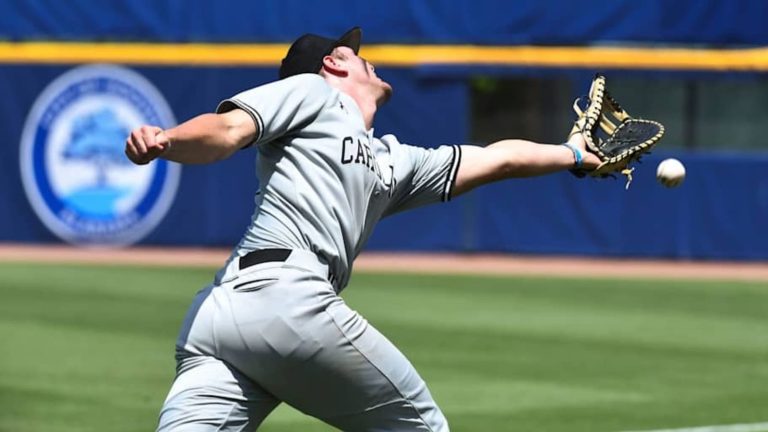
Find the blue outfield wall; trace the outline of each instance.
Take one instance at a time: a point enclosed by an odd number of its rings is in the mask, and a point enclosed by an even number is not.
[[[383,221],[369,245],[371,249],[394,250],[424,250],[483,251],[531,254],[554,254],[654,258],[765,260],[768,255],[768,155],[723,155],[660,151],[648,157],[637,167],[631,187],[625,191],[623,179],[578,179],[566,173],[536,178],[510,180],[482,187],[450,203],[416,210],[414,214],[398,215]],[[655,179],[655,166],[665,157],[676,157],[685,163],[688,173],[685,183],[676,189],[663,188]]]
[[[419,1],[404,0],[357,2],[334,0],[317,3],[295,0],[230,0],[223,3],[204,0],[117,0],[106,2],[91,0],[29,0],[0,2],[0,42],[19,41],[286,43],[303,33],[339,34],[353,25],[363,26],[366,44],[419,44],[619,46],[758,47],[768,45],[768,2],[761,0],[668,1],[662,0],[579,3],[566,0],[453,0]],[[470,251],[716,259],[768,260],[768,155],[666,153],[662,148],[638,168],[634,185],[626,192],[620,180],[578,180],[566,173],[534,179],[512,180],[483,187],[449,203],[416,210],[382,221],[367,248],[379,250]],[[377,115],[376,134],[396,133],[402,141],[425,146],[459,143],[469,135],[468,75],[570,74],[586,86],[591,74],[589,70],[535,69],[480,64],[423,65],[410,68],[378,68],[396,89],[395,98]],[[255,189],[253,148],[215,165],[182,167],[178,190],[168,211],[153,230],[140,240],[141,244],[225,246],[237,241],[250,220]],[[62,242],[39,218],[23,189],[20,156],[21,131],[34,103],[49,83],[76,65],[19,65],[18,45],[2,44],[11,61],[0,66],[0,241],[51,243]],[[220,99],[275,78],[276,58],[271,67],[195,67],[182,65],[132,67],[159,89],[179,121],[213,109]],[[688,167],[689,177],[681,188],[668,191],[654,182],[655,164],[663,157],[679,157]],[[732,73],[764,73],[764,69],[741,68]],[[644,69],[633,73],[657,75],[660,71]]]
[[[577,179],[566,173],[532,179],[510,180],[483,187],[449,203],[430,206],[383,220],[368,245],[368,250],[487,251],[520,253],[713,259],[768,260],[768,154],[712,154],[668,153],[662,148],[638,167],[632,187],[625,191],[623,180]],[[183,167],[178,191],[167,215],[141,243],[148,245],[182,245],[231,246],[239,239],[250,219],[256,185],[254,173],[254,149],[246,149],[219,164]],[[0,66],[0,112],[5,113],[0,121],[0,241],[48,243],[62,242],[39,220],[25,194],[21,182],[19,146],[23,125],[35,99],[49,82],[72,67],[70,66]],[[427,78],[412,69],[384,69],[380,71],[396,88],[396,95],[377,117],[376,134],[395,133],[404,141],[426,146],[457,143],[468,135],[467,90],[464,80]],[[169,102],[178,121],[213,110],[220,99],[274,78],[275,69],[147,67],[134,69],[151,81]],[[685,183],[678,189],[666,189],[654,182],[655,166],[663,157],[677,157],[685,163],[689,173]]]
[[[0,39],[13,40],[163,41],[168,42],[287,42],[306,32],[339,34],[353,25],[363,26],[367,43],[403,43],[507,45],[528,44],[580,44],[622,42],[751,46],[768,44],[768,3],[762,0],[646,0],[576,1],[566,0],[372,0],[367,1],[329,0],[314,3],[303,0],[229,0],[218,2],[207,0],[109,0],[21,0],[0,2]]]

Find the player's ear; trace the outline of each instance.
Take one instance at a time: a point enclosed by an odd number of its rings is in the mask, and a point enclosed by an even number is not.
[[[339,59],[331,55],[328,55],[323,58],[323,70],[330,74],[342,77],[347,76],[347,72],[345,66],[341,63]]]

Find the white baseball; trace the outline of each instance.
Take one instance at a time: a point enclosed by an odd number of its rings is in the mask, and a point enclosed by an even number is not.
[[[657,170],[657,180],[666,187],[671,188],[679,186],[685,180],[686,171],[684,165],[679,160],[672,158],[668,158],[659,163]]]

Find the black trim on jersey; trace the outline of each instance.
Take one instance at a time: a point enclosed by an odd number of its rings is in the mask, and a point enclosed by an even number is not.
[[[258,142],[262,138],[264,131],[264,124],[262,119],[259,113],[255,110],[246,104],[236,99],[228,99],[223,102],[228,102],[243,110],[249,114],[252,118],[258,130],[258,134],[254,140],[243,148],[250,147],[254,143]]]
[[[461,149],[459,145],[455,145],[451,147],[453,151],[453,156],[445,182],[445,187],[442,196],[442,201],[445,202],[450,201],[453,188],[454,188],[458,171],[461,161]]]

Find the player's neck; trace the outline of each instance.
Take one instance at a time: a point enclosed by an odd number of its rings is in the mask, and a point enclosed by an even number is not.
[[[375,99],[370,97],[359,97],[352,96],[355,100],[362,114],[365,126],[368,131],[373,127],[373,122],[378,106]]]
[[[370,92],[356,91],[354,89],[350,89],[344,93],[346,93],[355,101],[363,117],[366,129],[371,129],[377,108],[376,100]]]
[[[346,85],[343,83],[339,83],[336,87],[349,96],[356,102],[358,108],[361,112],[366,129],[372,129],[374,119],[378,106],[377,96],[367,89]]]

